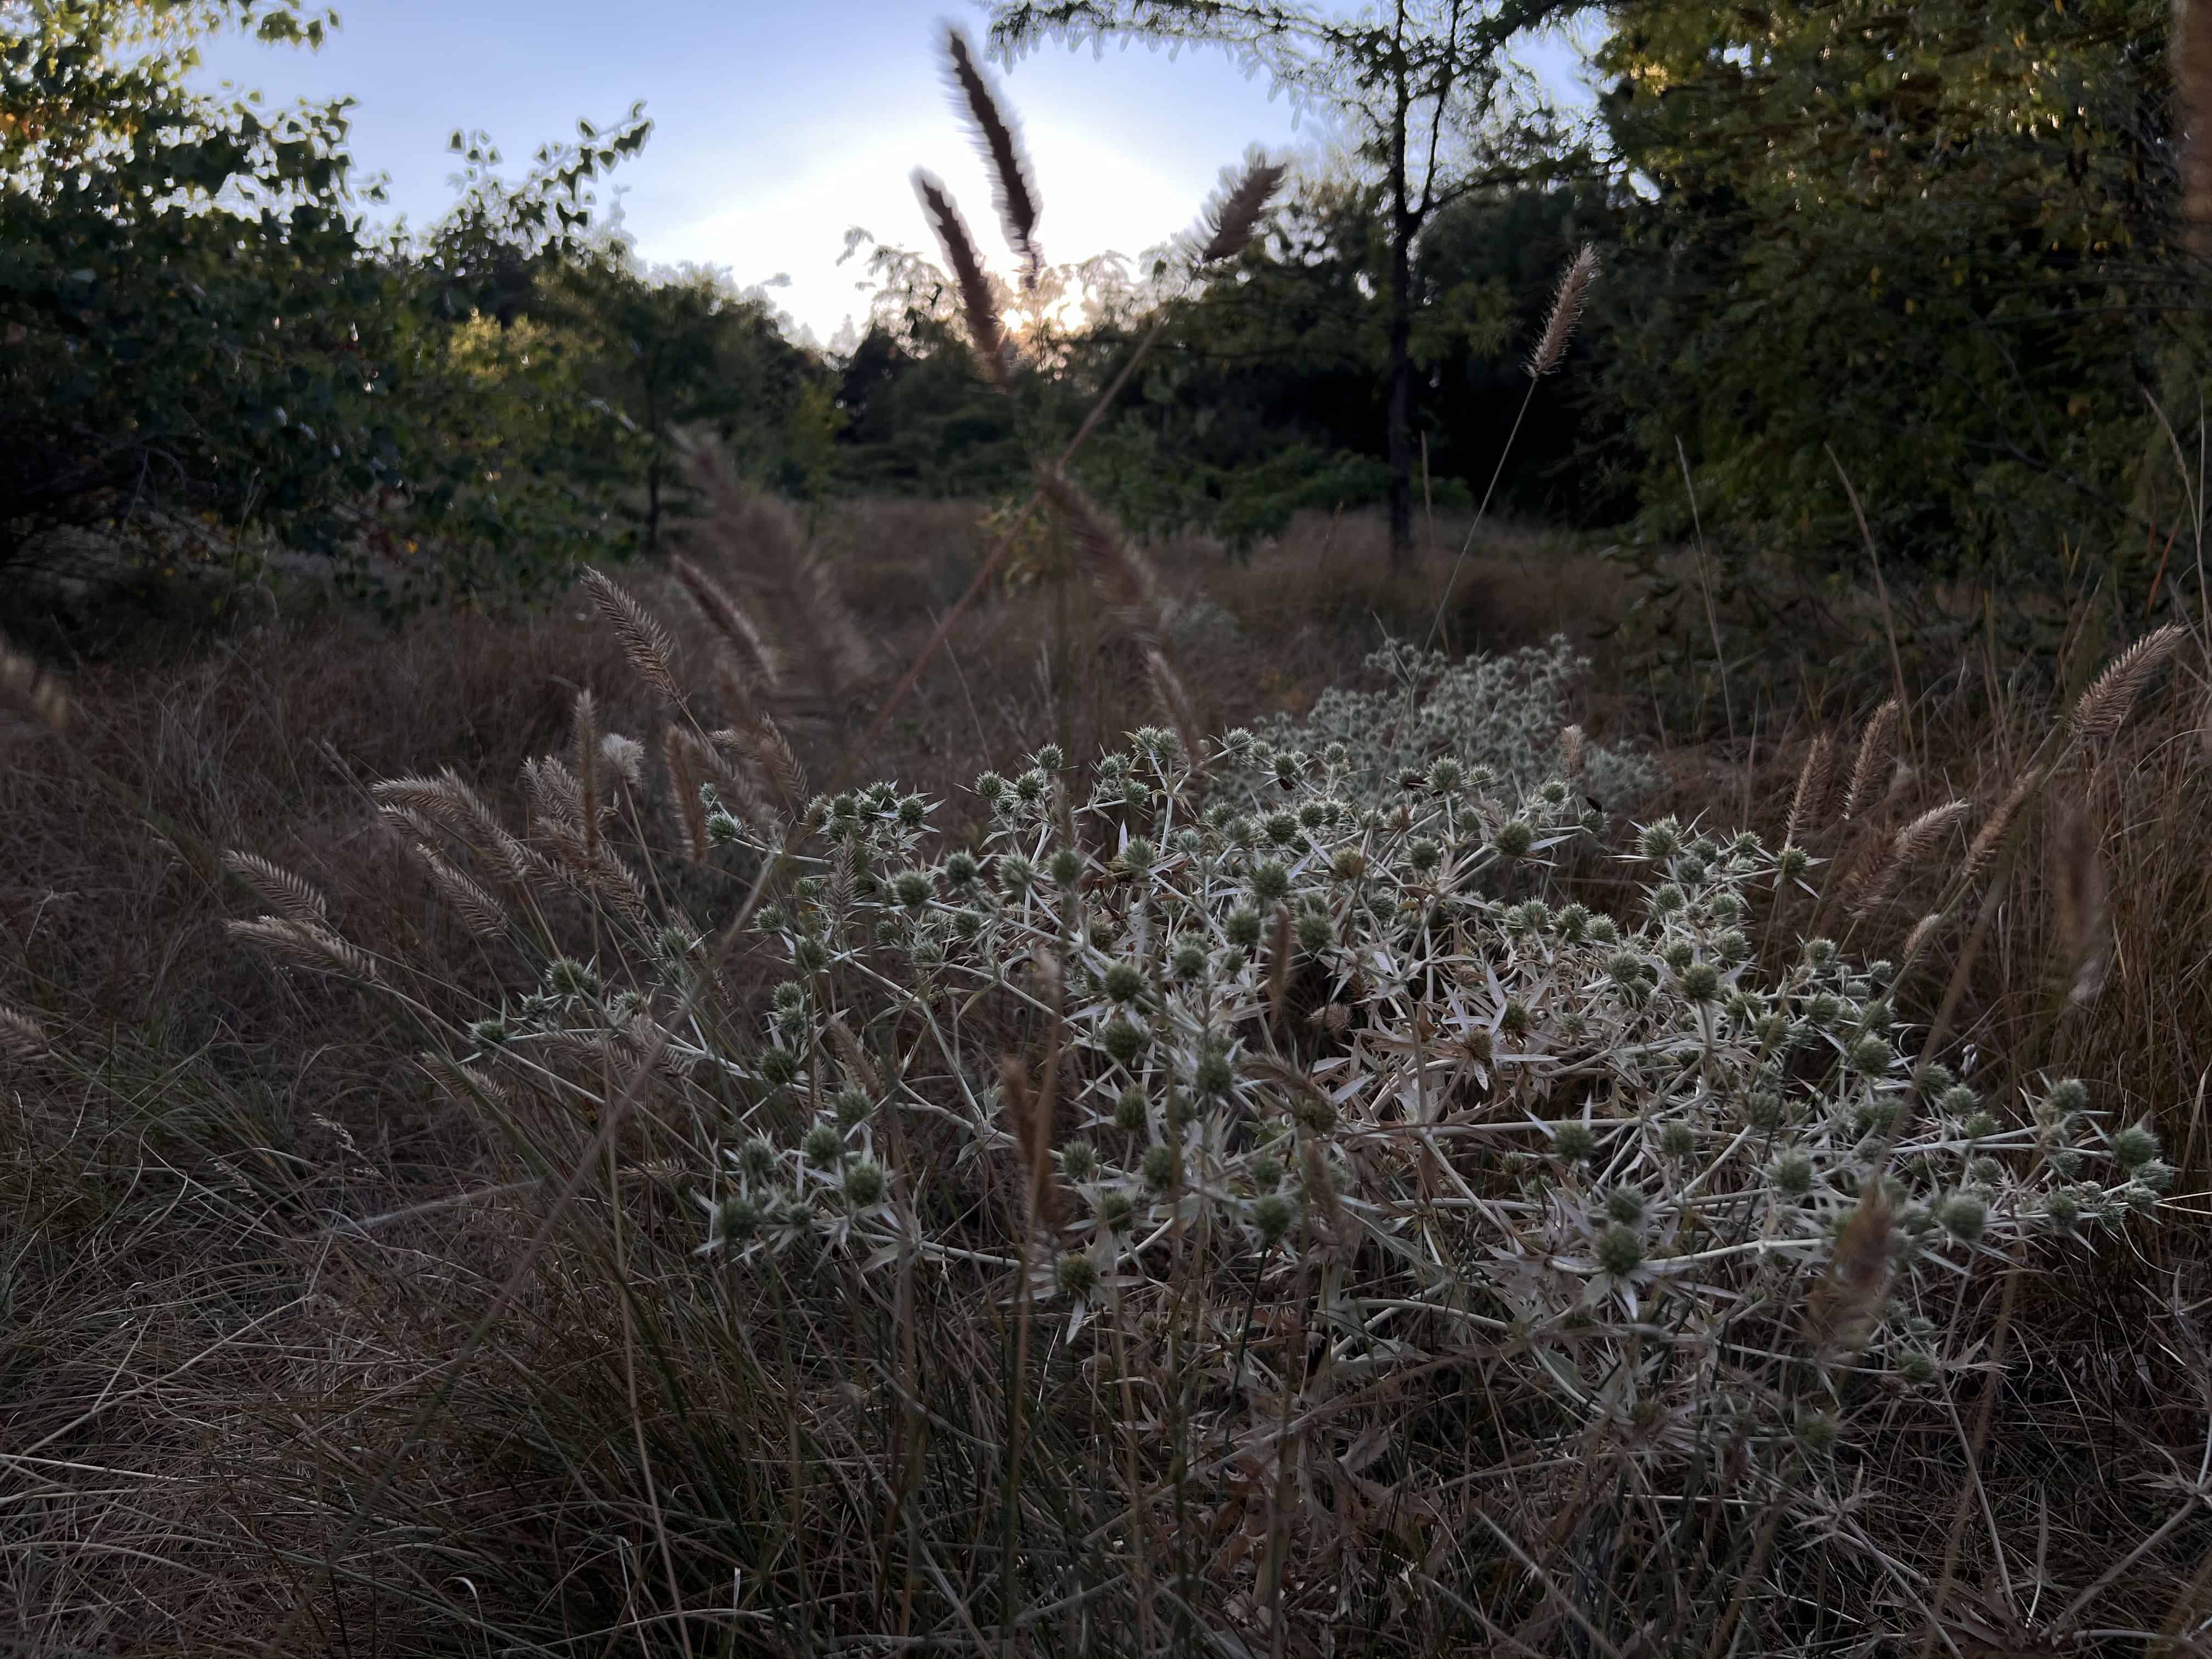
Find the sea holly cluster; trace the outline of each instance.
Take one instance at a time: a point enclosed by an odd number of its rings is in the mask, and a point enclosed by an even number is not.
[[[2016,1115],[1936,1065],[1913,1079],[1883,962],[1861,965],[1817,938],[1772,967],[1755,944],[1765,902],[1796,866],[1751,835],[1716,836],[1665,819],[1637,830],[1625,855],[1636,896],[1610,910],[1577,896],[1559,861],[1594,844],[1604,823],[1561,779],[1509,793],[1486,761],[1438,755],[1381,805],[1357,804],[1358,766],[1234,734],[1211,748],[1212,784],[1170,730],[1147,729],[1079,772],[1054,749],[975,782],[990,824],[973,844],[946,844],[928,802],[886,783],[813,803],[803,844],[778,848],[798,874],[755,921],[764,947],[788,969],[757,1012],[758,1046],[726,1061],[781,1133],[746,1126],[719,1145],[702,1181],[706,1254],[752,1272],[802,1240],[876,1267],[908,1255],[952,1273],[1015,1272],[1076,1331],[1099,1316],[1135,1321],[1192,1273],[1214,1295],[1297,1297],[1334,1364],[1374,1370],[1468,1342],[1511,1341],[1528,1370],[1577,1411],[1686,1413],[1750,1352],[1786,1345],[1855,1215],[1880,1204],[1887,1286],[1852,1348],[1908,1382],[1940,1364],[1929,1339],[1960,1285],[2044,1236],[2067,1237],[2152,1206],[2167,1173],[2144,1130],[2103,1133],[2079,1083],[2058,1083]]]
[[[1279,714],[1258,724],[1255,736],[1272,748],[1336,753],[1359,794],[1370,799],[1435,760],[1476,760],[1515,793],[1559,775],[1620,811],[1649,793],[1663,780],[1656,763],[1638,753],[1584,742],[1570,724],[1568,690],[1590,666],[1561,635],[1542,645],[1502,654],[1474,654],[1460,659],[1404,640],[1389,640],[1364,664],[1382,684],[1372,690],[1333,688],[1323,692],[1304,720]]]

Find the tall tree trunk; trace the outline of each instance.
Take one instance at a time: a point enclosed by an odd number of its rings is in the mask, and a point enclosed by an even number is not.
[[[1418,563],[1413,537],[1412,489],[1412,369],[1410,356],[1412,242],[1418,228],[1410,198],[1407,150],[1411,96],[1407,68],[1401,58],[1395,72],[1395,106],[1389,150],[1390,255],[1387,401],[1389,535],[1389,560],[1394,571],[1411,571]]]

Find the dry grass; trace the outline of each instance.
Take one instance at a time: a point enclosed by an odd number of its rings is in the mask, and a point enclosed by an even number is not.
[[[0,1262],[9,1292],[0,1353],[0,1638],[22,1652],[256,1652],[282,1629],[288,1653],[567,1652],[549,1632],[658,1651],[807,1651],[904,1632],[965,1648],[999,1645],[1000,1540],[948,1522],[1000,1514],[1004,1459],[1020,1443],[1039,1526],[1085,1511],[1055,1478],[1115,1479],[1089,1452],[1102,1421],[1134,1422],[1170,1402],[1060,1388],[1014,1426],[1006,1379],[1069,1357],[1001,1346],[1004,1307],[933,1302],[927,1283],[892,1275],[859,1299],[805,1273],[771,1277],[753,1297],[696,1294],[696,1210],[645,1128],[577,1194],[573,1221],[539,1238],[550,1127],[494,1133],[533,1110],[491,1078],[413,1067],[429,1021],[339,977],[276,969],[223,932],[258,902],[312,933],[325,915],[413,996],[471,1005],[512,967],[446,872],[410,856],[367,786],[449,767],[510,823],[525,811],[524,761],[570,753],[583,692],[599,731],[653,739],[671,700],[640,656],[685,690],[708,684],[716,636],[672,580],[623,573],[645,614],[586,593],[527,620],[446,617],[395,635],[338,614],[265,629],[203,653],[77,673],[69,731],[19,736],[0,784],[0,997],[74,1058],[0,1051]],[[2047,677],[2105,690],[2071,724],[2088,744],[2042,797],[2007,803],[2069,711],[1985,668],[1924,693],[1874,735],[1911,768],[1853,785],[1855,811],[1797,799],[1813,723],[1796,716],[1741,748],[1676,751],[1674,812],[1795,836],[1820,857],[1789,930],[1910,961],[1899,1018],[1950,1021],[2002,1085],[2078,1074],[2120,1118],[2155,1121],[2197,1215],[2212,1171],[2203,1109],[2212,848],[2201,657],[2178,641],[2163,665]],[[1940,1577],[1949,1651],[2136,1650],[2187,1602],[2211,1539],[2195,1488],[2206,1437],[2203,1254],[2186,1224],[2141,1233],[2132,1257],[2050,1255],[2005,1282],[2003,1384],[1968,1360],[1879,1466],[1848,1517],[1896,1552],[1899,1580],[1811,1623],[1837,1650],[1872,1627],[1912,1646]],[[1223,1461],[1203,1518],[1221,1547],[1200,1558],[1167,1530],[1136,1632],[1091,1624],[1082,1605],[1030,1610],[1015,1646],[1197,1650],[1206,1607],[1279,1631],[1278,1651],[1667,1651],[1681,1583],[1748,1583],[1778,1551],[1823,1603],[1818,1541],[1712,1520],[1697,1550],[1653,1508],[1632,1609],[1573,1589],[1600,1569],[1586,1531],[1495,1540],[1479,1494],[1498,1483],[1587,1512],[1567,1474],[1532,1455],[1447,1492],[1413,1486],[1372,1445],[1315,1436],[1307,1467]],[[789,726],[797,761],[825,788],[888,775],[957,804],[978,771],[1054,739],[1079,757],[1159,716],[1145,658],[1096,607],[1048,586],[989,599],[960,623],[872,754],[844,750],[868,713],[866,689]],[[1245,568],[1196,543],[1151,550],[1167,596],[1221,608],[1175,663],[1206,727],[1237,724],[1352,678],[1380,629],[1422,630],[1462,529],[1441,523],[1422,576],[1389,576],[1379,521],[1309,518]],[[840,510],[819,532],[826,565],[884,662],[908,661],[983,556],[970,507],[881,502]],[[1501,649],[1618,619],[1629,594],[1611,567],[1532,535],[1496,534],[1460,574],[1449,625],[1457,645]],[[2063,933],[2085,858],[2097,862],[2108,965],[2086,1001]],[[1477,1371],[1394,1397],[1417,1433],[1466,1433],[1486,1404]],[[1975,874],[2007,896],[1913,935],[1992,814],[2008,818]],[[991,1201],[1044,1206],[1042,1071],[1013,1091],[1029,1174]],[[1840,1352],[1882,1277],[1864,1249],[1817,1316]],[[728,886],[674,857],[649,873],[702,915],[735,902]],[[1592,728],[1634,728],[1636,686],[1594,688]],[[1270,1555],[1271,1516],[1291,1503],[1308,1516],[1297,1553]],[[869,1383],[887,1355],[912,1388],[903,1407]],[[1528,1622],[1504,1630],[1463,1609],[1511,1604]],[[480,1327],[520,1267],[525,1292]],[[1105,1379],[1160,1361],[1119,1354]]]

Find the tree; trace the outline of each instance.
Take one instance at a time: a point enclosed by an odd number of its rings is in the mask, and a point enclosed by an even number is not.
[[[252,100],[217,100],[188,86],[196,40],[222,27],[313,47],[336,21],[287,0],[27,0],[0,10],[0,570],[40,555],[56,527],[118,525],[161,514],[264,526],[295,550],[356,562],[382,499],[407,501],[406,539],[435,535],[443,563],[374,585],[384,599],[552,572],[607,535],[606,521],[558,478],[562,461],[597,451],[555,362],[495,349],[471,320],[514,318],[539,271],[572,253],[591,231],[591,181],[644,142],[641,112],[608,136],[583,124],[581,145],[548,146],[520,185],[497,179],[495,151],[456,136],[471,180],[457,211],[423,242],[373,241],[350,186],[344,103],[269,112]]]
[[[1581,7],[1579,0],[1402,0],[1346,18],[1297,0],[992,0],[993,48],[1009,61],[1048,40],[1101,44],[1109,37],[1220,46],[1291,94],[1334,108],[1360,137],[1363,153],[1381,171],[1387,240],[1386,411],[1391,550],[1395,565],[1413,562],[1414,266],[1418,240],[1434,216],[1473,190],[1521,172],[1536,143],[1525,122],[1502,123],[1516,78],[1507,49],[1517,34]]]
[[[2200,269],[2177,255],[2172,235],[2178,196],[2167,66],[2168,0],[1834,0],[1762,9],[1722,0],[1636,0],[1620,8],[1598,61],[1616,82],[1603,111],[1622,164],[1656,192],[1635,211],[1611,296],[1635,307],[1600,329],[1610,381],[1640,440],[1649,530],[1662,543],[1690,527],[1678,440],[1686,453],[1705,526],[1744,551],[1791,551],[1812,568],[1864,570],[1865,549],[1839,471],[1856,481],[1883,557],[1940,575],[1987,578],[1999,597],[2038,591],[2088,544],[2107,562],[2162,548],[2185,507],[2169,472],[2163,510],[2136,489],[2148,439],[2165,446],[2142,395],[2203,304]],[[2163,592],[2152,563],[2109,591],[2141,607]],[[2175,418],[2195,419],[2193,388]]]

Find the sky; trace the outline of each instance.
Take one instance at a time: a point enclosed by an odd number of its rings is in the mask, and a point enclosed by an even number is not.
[[[839,266],[848,227],[936,255],[908,178],[917,164],[943,177],[988,252],[1002,258],[986,174],[945,95],[935,50],[943,21],[957,21],[980,41],[984,18],[975,6],[902,0],[338,0],[341,27],[318,53],[224,36],[203,44],[199,84],[261,89],[272,104],[350,96],[356,171],[390,175],[390,203],[371,214],[427,225],[450,204],[457,161],[446,144],[455,128],[488,131],[515,176],[543,141],[574,138],[580,117],[606,129],[641,99],[654,129],[641,154],[614,171],[624,229],[647,263],[719,265],[744,287],[784,278],[769,296],[800,333],[826,343],[866,308],[860,259]],[[1246,77],[1218,50],[1168,54],[1138,46],[1046,50],[999,74],[1002,93],[1021,125],[1043,208],[1038,228],[1048,260],[1064,264],[1112,249],[1132,257],[1188,226],[1250,145],[1315,152],[1333,140],[1327,124]],[[1575,95],[1577,60],[1565,41],[1547,41],[1528,56],[1556,94]]]

